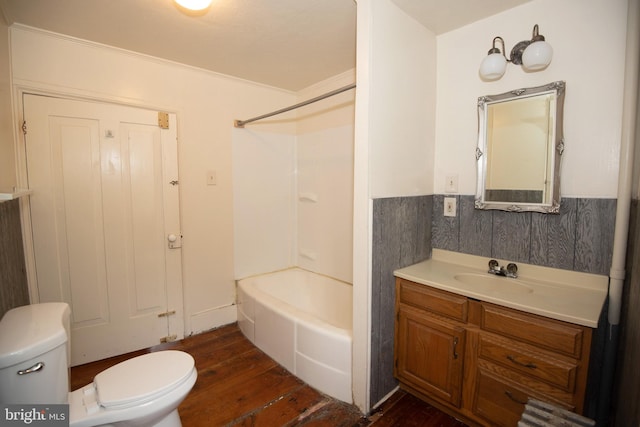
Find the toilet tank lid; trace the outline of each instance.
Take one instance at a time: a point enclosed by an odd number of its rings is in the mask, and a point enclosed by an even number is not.
[[[15,365],[41,355],[67,342],[67,333],[65,325],[70,315],[69,305],[65,303],[41,303],[18,307],[7,311],[0,322],[0,369]]]

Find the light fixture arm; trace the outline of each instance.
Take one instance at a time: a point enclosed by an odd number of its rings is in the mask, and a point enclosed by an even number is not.
[[[505,46],[504,41],[501,36],[497,36],[493,38],[492,47],[488,52],[489,55],[495,53],[501,53],[506,57],[504,54],[505,50]],[[501,42],[502,46],[502,51],[498,48],[496,46],[496,41],[498,41],[499,40]]]
[[[539,29],[538,24],[535,24],[533,28],[532,38],[531,41],[532,43],[538,41],[545,41],[545,37],[544,36],[539,34]]]

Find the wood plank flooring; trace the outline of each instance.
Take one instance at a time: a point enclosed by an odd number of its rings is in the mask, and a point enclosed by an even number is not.
[[[198,374],[198,379],[192,390],[180,406],[179,411],[184,427],[246,426],[263,426],[268,427],[291,426],[344,427],[368,426],[465,427],[462,423],[403,391],[398,391],[369,416],[363,416],[355,406],[346,404],[322,394],[295,377],[257,348],[243,336],[236,323],[178,341],[80,366],[71,368],[71,386],[74,390],[91,382],[97,373],[119,362],[138,355],[160,350],[173,349],[186,351],[194,357]]]

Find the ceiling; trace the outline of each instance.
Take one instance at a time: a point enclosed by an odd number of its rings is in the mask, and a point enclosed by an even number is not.
[[[355,67],[356,25],[356,0],[213,0],[213,5],[202,15],[188,15],[175,6],[172,0],[0,0],[0,9],[8,25],[18,23],[145,54],[288,90],[296,91]],[[391,0],[400,8],[438,35],[531,0]]]

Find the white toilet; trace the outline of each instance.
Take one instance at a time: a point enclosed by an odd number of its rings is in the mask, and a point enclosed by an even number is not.
[[[19,307],[8,311],[0,321],[0,403],[33,404],[69,404],[70,426],[75,427],[114,425],[121,426],[149,426],[170,427],[181,426],[177,408],[195,384],[197,373],[192,356],[184,352],[170,350],[151,353],[129,359],[99,373],[91,384],[69,393],[69,341],[70,309],[66,303],[43,303]]]

